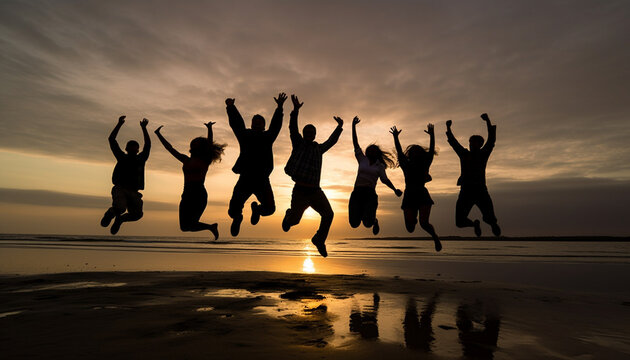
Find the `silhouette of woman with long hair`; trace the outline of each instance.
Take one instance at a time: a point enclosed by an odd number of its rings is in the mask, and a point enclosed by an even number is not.
[[[185,232],[191,231],[192,232],[208,230],[214,235],[216,241],[219,236],[217,223],[207,224],[199,221],[207,205],[207,193],[204,184],[209,165],[220,160],[221,156],[224,152],[225,144],[218,144],[213,141],[213,135],[212,126],[216,123],[212,122],[205,123],[208,133],[207,138],[202,137],[198,137],[192,140],[190,144],[190,156],[178,152],[172,146],[162,135],[160,131],[163,126],[158,127],[155,132],[161,142],[170,153],[183,164],[182,168],[184,175],[184,188],[179,207],[179,215],[180,229]]]
[[[394,191],[397,196],[402,196],[402,191],[396,188],[387,177],[386,172],[386,167],[395,167],[395,163],[390,153],[382,151],[379,146],[373,144],[368,146],[364,153],[359,144],[357,135],[356,126],[361,120],[355,116],[352,123],[352,137],[355,155],[358,163],[358,171],[353,190],[350,197],[348,211],[350,224],[353,228],[357,228],[362,222],[365,227],[372,227],[372,231],[374,235],[378,234],[380,229],[376,213],[378,205],[378,197],[375,190],[378,178],[384,184]]]
[[[406,187],[401,207],[403,209],[406,228],[410,233],[414,232],[418,217],[421,227],[433,237],[436,252],[440,251],[442,246],[436,233],[433,226],[429,222],[429,217],[433,203],[425,184],[433,179],[429,174],[429,169],[432,163],[435,153],[435,141],[434,128],[433,124],[428,124],[426,133],[430,135],[430,145],[428,150],[418,144],[409,145],[404,152],[400,143],[399,135],[403,130],[398,130],[395,126],[390,129],[390,133],[393,135],[398,158],[398,163],[404,174]]]

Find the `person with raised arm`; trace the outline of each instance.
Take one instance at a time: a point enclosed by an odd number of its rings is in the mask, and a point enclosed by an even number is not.
[[[142,151],[139,154],[139,143],[134,140],[128,141],[125,148],[126,153],[122,151],[116,139],[119,131],[125,121],[125,115],[119,117],[117,125],[114,128],[108,138],[110,147],[117,161],[112,176],[113,187],[111,191],[112,199],[112,205],[105,213],[101,220],[101,226],[108,227],[113,218],[115,220],[110,229],[111,234],[117,234],[123,222],[137,221],[143,217],[143,207],[142,194],[138,191],[144,189],[144,180],[145,164],[149,157],[151,145],[151,141],[147,129],[148,121],[145,117],[140,123],[143,134],[144,144]]]
[[[314,141],[316,136],[316,128],[311,123],[303,127],[302,136],[298,129],[298,118],[299,110],[303,105],[295,95],[290,95],[294,108],[290,115],[289,129],[292,146],[292,151],[284,170],[286,174],[290,176],[295,183],[292,193],[290,208],[286,212],[282,224],[282,228],[286,233],[293,226],[299,224],[305,210],[310,207],[321,215],[321,219],[319,228],[311,240],[323,257],[327,257],[327,251],[325,243],[334,215],[333,211],[327,198],[320,186],[321,171],[323,154],[327,151],[337,142],[342,131],[343,120],[335,116],[334,118],[338,125],[327,140],[321,144]]]
[[[265,130],[265,118],[257,113],[252,117],[250,130],[246,128],[242,117],[234,104],[235,99],[231,98],[226,99],[226,108],[230,125],[238,141],[240,149],[240,154],[232,170],[235,173],[240,175],[233,192],[229,205],[228,214],[233,220],[231,227],[232,236],[238,236],[243,217],[242,212],[245,202],[254,194],[258,200],[251,203],[252,212],[250,220],[252,225],[256,225],[262,216],[272,215],[276,209],[273,191],[269,179],[274,166],[272,147],[281,129],[283,118],[283,105],[287,97],[285,93],[280,93],[275,100],[277,106],[272,117],[268,130]]]
[[[374,235],[379,233],[380,228],[376,214],[378,203],[378,196],[375,190],[376,185],[379,178],[383,184],[387,185],[398,197],[402,195],[401,190],[397,189],[387,177],[386,172],[386,167],[395,167],[395,163],[390,153],[381,150],[379,146],[375,144],[370,145],[366,148],[364,153],[359,144],[356,128],[356,125],[360,123],[360,119],[355,116],[352,123],[352,138],[355,156],[358,163],[358,171],[353,190],[350,197],[348,208],[349,222],[352,228],[357,228],[362,222],[365,227],[371,227]]]
[[[481,119],[486,122],[488,133],[488,138],[485,144],[482,135],[472,135],[469,139],[469,150],[463,147],[454,136],[451,128],[452,120],[446,122],[447,130],[446,134],[449,143],[459,157],[461,173],[456,184],[460,186],[460,191],[456,205],[456,226],[461,228],[466,227],[474,227],[474,231],[477,237],[481,236],[480,220],[470,220],[468,216],[473,206],[477,206],[481,212],[483,220],[490,225],[493,233],[497,237],[501,235],[501,230],[497,222],[492,201],[487,189],[485,172],[488,160],[496,143],[496,125],[492,124],[488,115],[485,113],[481,115]]]
[[[162,126],[158,127],[155,132],[161,142],[168,152],[183,164],[182,168],[184,176],[184,188],[179,207],[179,217],[180,229],[185,232],[194,232],[208,230],[214,235],[214,239],[217,240],[219,236],[218,227],[217,223],[207,224],[199,221],[207,205],[207,192],[204,185],[207,172],[210,164],[220,160],[224,151],[225,145],[214,142],[212,126],[216,123],[210,122],[204,124],[207,128],[207,137],[197,137],[190,142],[190,156],[181,153],[174,149],[172,145],[165,139],[161,133]]]
[[[428,150],[422,146],[415,144],[409,145],[404,152],[399,139],[399,136],[402,131],[395,126],[390,129],[390,132],[393,136],[398,159],[398,164],[403,171],[406,186],[401,207],[403,211],[406,229],[411,233],[415,230],[416,223],[419,222],[421,228],[431,235],[434,241],[435,250],[439,252],[443,247],[433,226],[429,221],[431,210],[434,203],[427,189],[425,184],[433,179],[428,173],[435,154],[435,141],[434,128],[433,124],[428,124],[426,132],[430,137],[430,144]]]

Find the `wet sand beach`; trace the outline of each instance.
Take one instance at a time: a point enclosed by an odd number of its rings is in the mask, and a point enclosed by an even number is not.
[[[627,293],[608,294],[561,291],[521,285],[481,281],[468,281],[350,275],[318,275],[258,271],[254,272],[91,272],[1,277],[0,285],[0,348],[5,359],[30,358],[74,359],[83,358],[112,359],[155,358],[202,359],[264,358],[283,359],[357,359],[404,358],[447,359],[473,358],[492,359],[619,359],[630,357],[630,341],[627,324],[630,320],[630,298]]]

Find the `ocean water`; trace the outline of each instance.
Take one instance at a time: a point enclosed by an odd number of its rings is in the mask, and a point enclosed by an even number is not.
[[[260,239],[230,238],[213,241],[198,237],[164,237],[0,234],[0,275],[93,271],[269,271],[299,273],[342,274],[441,280],[487,281],[579,291],[618,292],[630,294],[630,242],[580,241],[512,241],[444,240],[442,252],[435,252],[432,241],[423,240],[341,239],[328,239],[327,244],[329,258],[321,258],[308,239]]]

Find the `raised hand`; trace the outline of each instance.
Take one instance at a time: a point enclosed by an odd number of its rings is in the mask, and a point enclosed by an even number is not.
[[[211,121],[207,123],[204,123],[204,124],[207,128],[211,128],[215,123],[216,125],[216,122],[211,122]]]
[[[225,103],[227,106],[234,105],[235,99],[233,98],[227,98],[225,101]]]
[[[481,113],[481,117],[480,115],[481,119],[482,119],[487,122],[490,121],[489,116],[488,117],[487,113],[483,113],[482,115]]]
[[[359,116],[355,116],[353,119],[352,124],[353,126],[357,125],[361,120],[357,117]]]
[[[338,126],[343,126],[343,121],[344,123],[343,119],[342,119],[339,117],[335,116],[333,117],[334,119],[338,124]]]
[[[282,107],[287,98],[287,95],[283,92],[281,93],[279,93],[278,97],[274,99],[278,106],[278,107]]]
[[[302,107],[304,103],[300,103],[298,97],[292,93],[291,98],[294,108],[294,110],[298,110]]]
[[[395,189],[394,191],[396,196],[399,197],[404,193],[399,189]]]
[[[120,125],[124,124],[126,116],[124,115],[123,115],[119,117],[118,122]]]
[[[396,126],[392,126],[394,127],[390,128],[390,132],[394,137],[398,137],[398,136],[402,131],[403,130],[398,130]]]
[[[163,126],[163,125],[159,126],[154,132],[154,133],[159,134],[160,134],[160,131]]]
[[[430,123],[427,126],[427,130],[425,130],[425,134],[426,133],[430,135],[433,135],[434,133],[434,125]]]
[[[446,125],[449,129],[450,128],[452,124],[452,120],[448,120],[446,121]]]
[[[140,125],[142,128],[146,128],[149,122],[148,119],[144,118],[142,118],[144,119],[140,121]]]

